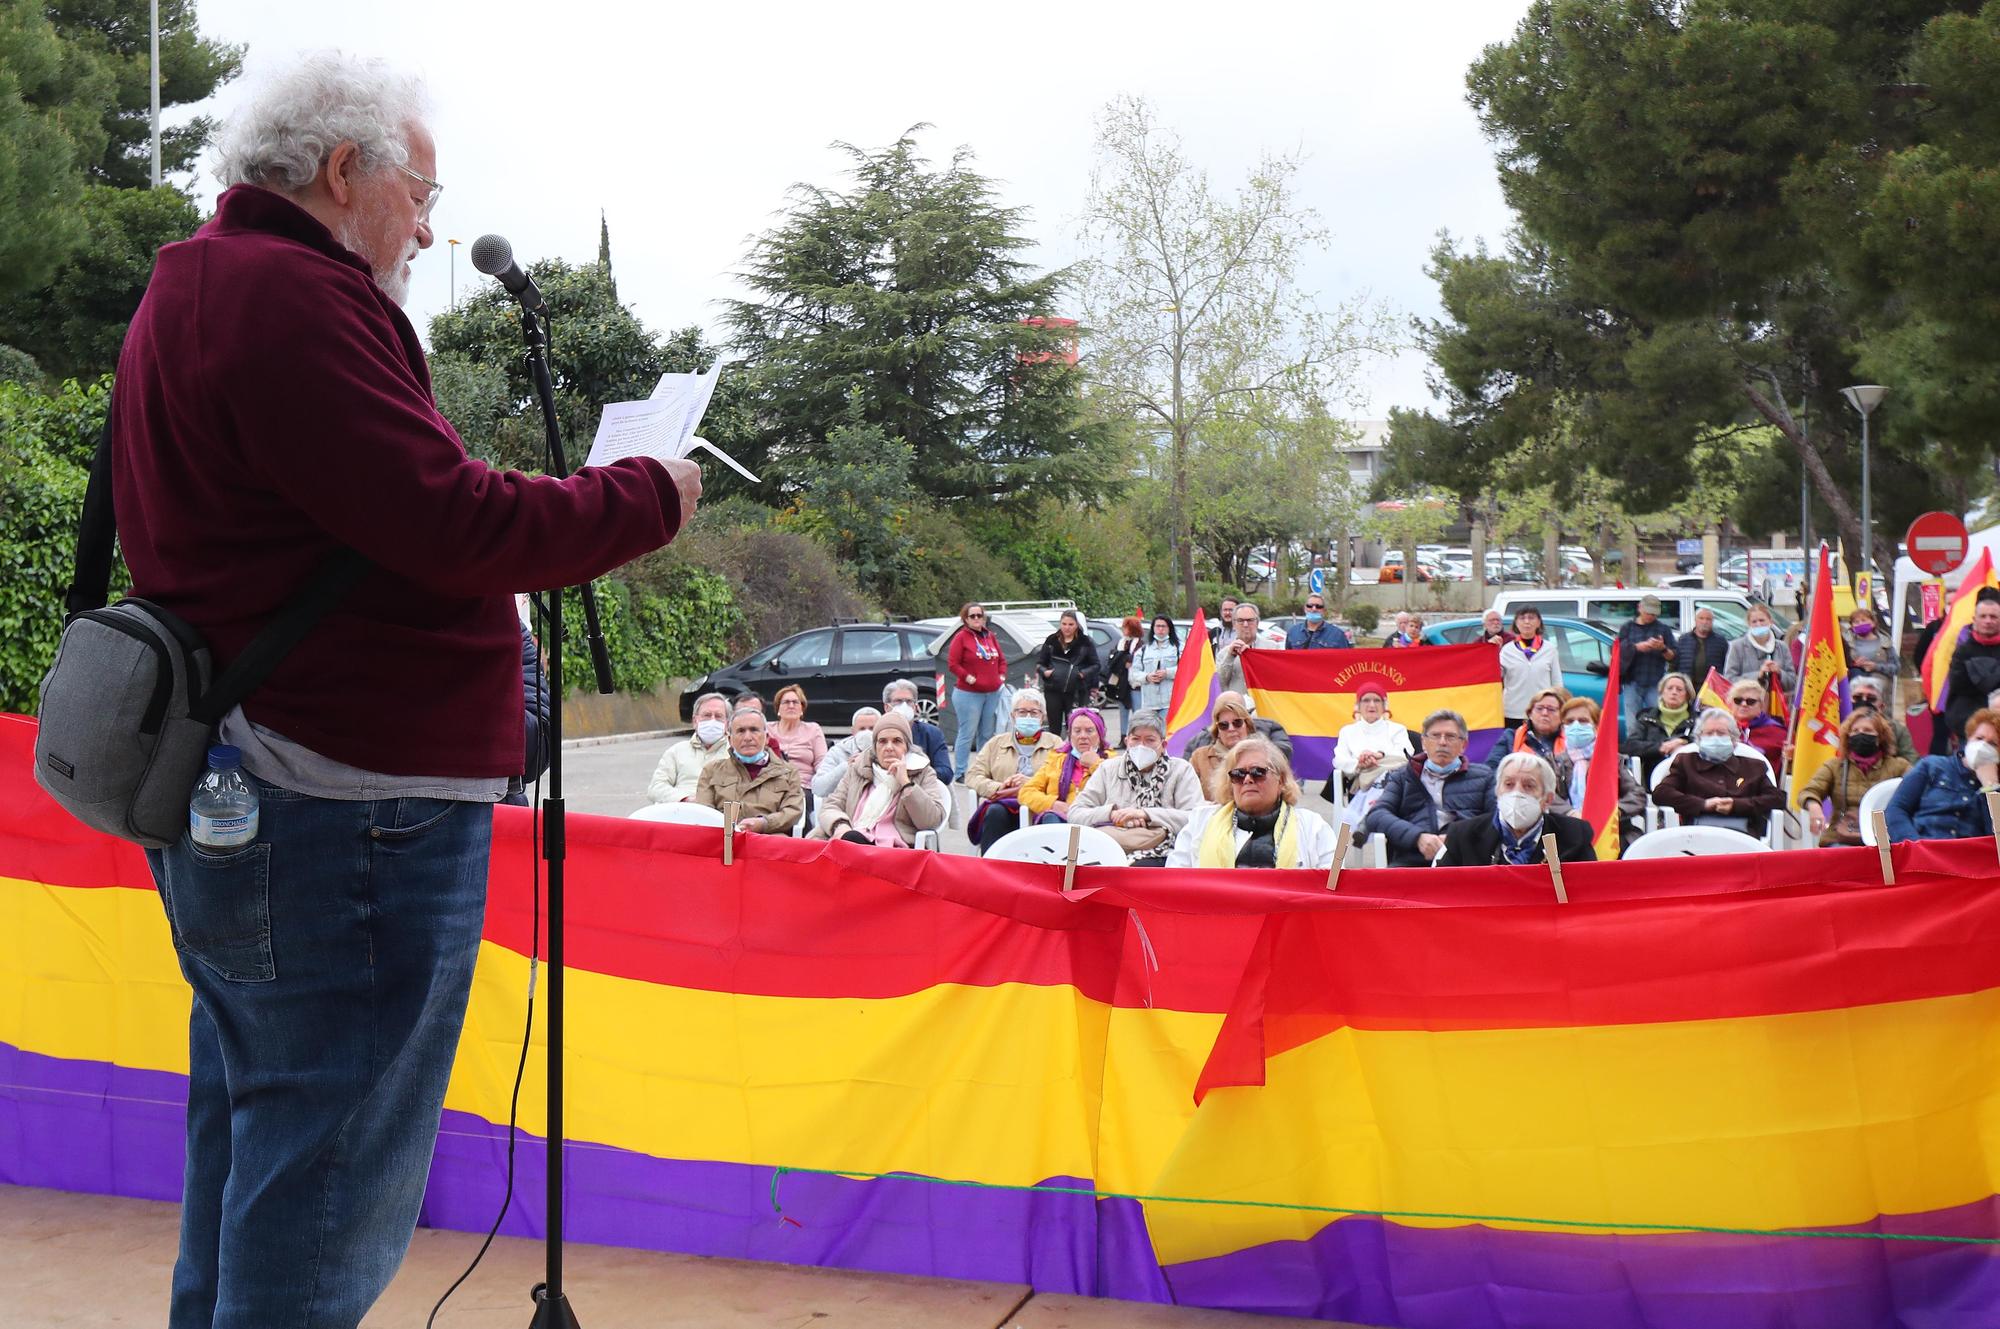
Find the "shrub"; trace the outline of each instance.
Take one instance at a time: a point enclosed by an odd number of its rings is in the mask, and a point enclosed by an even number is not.
[[[1355,628],[1364,633],[1372,633],[1380,626],[1381,610],[1376,604],[1363,602],[1351,605],[1347,611],[1348,622]]]
[[[953,615],[966,601],[1026,598],[1027,591],[1004,562],[947,512],[927,507],[913,510],[905,520],[906,543],[898,579],[890,589],[884,607],[893,615],[917,619]]]
[[[661,571],[656,580],[663,593],[647,591],[613,577],[600,578],[594,585],[616,691],[646,691],[671,678],[696,676],[728,661],[728,639],[739,618],[728,583],[715,574],[690,566]],[[565,688],[572,691],[596,688],[580,595],[573,588],[564,594],[565,644],[562,675]]]
[[[748,499],[732,499],[713,512],[702,511],[673,544],[636,562],[624,574],[628,582],[652,595],[674,595],[672,576],[677,568],[699,569],[723,578],[730,589],[735,617],[727,639],[724,660],[737,658],[760,645],[833,620],[868,616],[870,607],[854,583],[823,544],[809,536],[764,525],[775,514]]]

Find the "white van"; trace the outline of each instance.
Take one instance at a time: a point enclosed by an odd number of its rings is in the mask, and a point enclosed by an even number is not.
[[[1596,620],[1615,630],[1637,617],[1639,599],[1651,594],[1661,602],[1660,619],[1677,635],[1692,628],[1694,613],[1702,607],[1713,611],[1716,631],[1734,640],[1747,631],[1747,613],[1751,600],[1745,593],[1727,588],[1604,588],[1582,587],[1525,589],[1499,594],[1492,604],[1509,624],[1516,610],[1532,607],[1545,615]]]

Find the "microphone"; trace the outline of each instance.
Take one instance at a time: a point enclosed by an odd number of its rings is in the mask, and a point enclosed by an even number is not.
[[[471,263],[476,270],[495,278],[530,311],[547,314],[547,307],[535,283],[515,262],[511,245],[504,236],[489,233],[478,238],[471,247]]]

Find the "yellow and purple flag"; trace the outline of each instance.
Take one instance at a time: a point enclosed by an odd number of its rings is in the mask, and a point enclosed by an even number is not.
[[[1482,642],[1461,645],[1325,651],[1247,652],[1242,656],[1246,688],[1256,704],[1258,716],[1282,725],[1292,739],[1294,773],[1301,779],[1325,779],[1330,773],[1339,731],[1354,719],[1355,691],[1364,683],[1376,683],[1388,689],[1390,712],[1412,730],[1419,728],[1425,716],[1436,709],[1452,709],[1463,715],[1470,731],[1465,760],[1481,762],[1505,733],[1498,652]]]
[[[1945,703],[1945,693],[1952,661],[1960,636],[1971,624],[1978,591],[1988,586],[2000,586],[1989,549],[1982,547],[1977,558],[1968,569],[1958,589],[1953,595],[1944,623],[1934,637],[1921,669],[1925,695],[1932,710],[1943,711]]]
[[[1840,727],[1847,709],[1846,689],[1847,669],[1843,639],[1833,604],[1834,579],[1830,549],[1822,542],[1800,675],[1800,690],[1791,769],[1790,805],[1796,808],[1805,785],[1821,767],[1838,758]]]
[[[1213,703],[1218,691],[1216,680],[1217,674],[1213,646],[1209,640],[1204,613],[1197,607],[1188,639],[1183,645],[1177,665],[1166,717],[1166,751],[1173,756],[1183,756],[1188,745],[1210,722]]]

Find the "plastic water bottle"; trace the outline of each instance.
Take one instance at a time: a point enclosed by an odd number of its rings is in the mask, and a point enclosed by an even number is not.
[[[208,749],[208,770],[196,784],[190,804],[189,833],[193,843],[206,849],[225,850],[249,845],[257,839],[259,827],[259,794],[242,771],[240,750],[236,746],[217,744]]]

